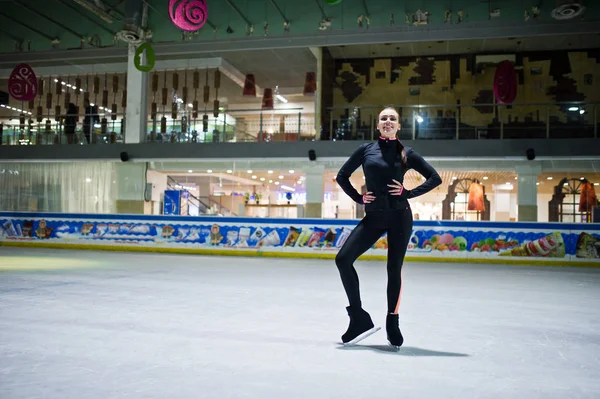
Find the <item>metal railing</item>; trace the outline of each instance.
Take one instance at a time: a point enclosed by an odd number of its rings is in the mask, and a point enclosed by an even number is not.
[[[564,103],[479,104],[402,105],[393,107],[399,112],[401,125],[400,138],[406,140],[516,139],[527,138],[547,139],[554,138],[598,138],[598,115],[600,103],[590,102],[570,102]],[[321,140],[372,140],[378,136],[377,125],[378,115],[383,106],[376,107],[348,107],[330,108],[331,117],[329,126],[321,135]]]
[[[178,190],[186,193],[187,195],[188,204],[187,211],[186,215],[191,215],[190,210],[191,212],[190,206],[197,208],[199,214],[204,214],[208,213],[209,206],[203,202],[197,197],[193,195],[193,194],[183,187],[183,185],[178,182],[174,179],[168,175],[167,180],[167,188],[171,190]]]
[[[48,145],[77,144],[81,145],[96,144],[111,144],[124,142],[125,125],[124,114],[114,113],[100,113],[85,115],[66,114],[57,116],[53,114],[49,115],[22,114],[1,121],[0,134],[0,145]]]
[[[176,114],[174,119],[172,112],[160,112],[150,115],[146,129],[145,142],[161,144],[178,143],[223,143],[292,141],[311,140],[315,139],[314,126],[314,118],[310,115],[307,120],[299,109],[286,109],[284,115],[278,111],[245,110],[223,111],[216,118],[211,111],[207,113],[205,119],[203,113],[198,114],[185,110]],[[53,114],[34,115],[26,114],[0,119],[0,145],[42,145],[120,143],[127,142],[125,134],[125,115],[121,113],[100,113],[87,115],[61,115],[57,117]]]
[[[402,105],[394,107],[399,111],[401,124],[400,138],[406,140],[520,139],[525,138],[547,139],[554,138],[598,138],[600,103],[592,102],[564,102],[562,103],[477,104]],[[168,112],[157,112],[148,119],[145,141],[158,144],[183,143],[291,142],[321,140],[373,140],[378,136],[377,119],[382,106],[366,106],[362,107],[333,107],[326,110],[325,120],[329,121],[316,133],[313,115],[304,115],[300,109],[291,109],[270,111],[253,109],[247,110],[222,111],[219,117],[214,117],[211,110],[205,119],[203,113],[194,116],[190,111],[179,112],[175,118]],[[127,142],[125,134],[125,115],[116,113],[75,116],[75,120],[68,115],[55,116],[19,115],[1,120],[0,145],[106,144]]]
[[[170,112],[158,112],[150,117],[146,141],[156,143],[226,143],[249,142],[271,142],[312,140],[315,136],[314,119],[311,115],[308,119],[302,113],[302,108],[292,108],[288,109],[272,111],[257,109],[223,110],[215,118],[212,110],[199,112],[196,116],[192,111],[185,110],[174,115]]]
[[[167,184],[167,188],[173,190],[179,190],[187,193],[186,197],[188,202],[187,215],[193,215],[191,207],[196,208],[199,215],[215,214],[211,209],[216,208],[218,214],[225,216],[238,216],[229,209],[223,206],[219,203],[209,198],[204,201],[200,198],[195,196],[188,190],[184,188],[184,184],[178,182],[170,176],[168,176]]]

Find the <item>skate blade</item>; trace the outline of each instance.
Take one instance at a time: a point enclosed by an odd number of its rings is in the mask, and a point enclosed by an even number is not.
[[[399,351],[401,347],[401,346],[394,345],[390,342],[388,340],[388,345],[395,349],[397,351]]]
[[[350,346],[355,344],[361,341],[380,330],[382,328],[380,327],[375,327],[371,329],[370,329],[358,336],[354,339],[348,342],[343,344],[345,346]]]

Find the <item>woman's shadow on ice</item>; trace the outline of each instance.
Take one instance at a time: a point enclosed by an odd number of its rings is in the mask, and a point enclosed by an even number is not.
[[[337,344],[339,345],[338,349],[343,350],[372,350],[377,352],[403,356],[426,357],[426,356],[437,357],[468,357],[468,354],[431,350],[407,346],[403,346],[398,349],[392,347],[388,345],[362,345],[358,344],[349,346],[345,346],[341,344]]]

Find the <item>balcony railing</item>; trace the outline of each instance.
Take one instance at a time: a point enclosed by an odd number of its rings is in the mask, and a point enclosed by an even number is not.
[[[111,144],[124,142],[124,115],[119,113],[104,114],[76,115],[43,115],[39,118],[35,115],[27,115],[23,118],[18,116],[7,120],[2,120],[2,127],[0,133],[0,144],[5,145],[66,145]]]
[[[600,103],[580,102],[568,103],[536,103],[510,104],[416,105],[395,106],[399,113],[402,126],[400,138],[406,140],[421,140],[444,139],[448,140],[473,139],[515,139],[534,138],[538,139],[561,138],[598,138],[598,113]],[[331,115],[330,124],[320,139],[327,140],[372,140],[378,136],[377,125],[378,114],[383,107],[349,107],[337,108],[330,108]]]
[[[484,104],[438,105],[410,105],[396,106],[402,125],[399,138],[407,140],[519,139],[530,138],[542,139],[557,138],[598,138],[600,103],[588,102],[565,103]],[[180,112],[175,119],[170,113],[162,112],[149,116],[144,141],[158,144],[181,143],[291,142],[319,140],[373,140],[378,136],[377,125],[378,115],[382,107],[373,107],[334,107],[327,110],[325,117],[328,122],[316,133],[313,114],[302,113],[302,109],[277,109],[273,111],[255,110],[223,110],[217,118],[209,111],[205,119],[201,113],[195,119],[190,111]],[[125,115],[116,113],[83,116],[56,115],[30,115],[0,120],[2,124],[0,145],[110,144],[127,142],[125,131]]]
[[[264,111],[259,109],[226,111],[220,112],[218,117],[214,117],[212,110],[208,111],[206,119],[201,112],[195,118],[191,110],[178,112],[176,118],[169,112],[159,112],[149,116],[146,129],[145,142],[161,144],[178,143],[220,143],[294,141],[311,140],[315,139],[314,117],[304,115],[299,108],[286,110]],[[0,145],[41,145],[127,143],[125,132],[125,115],[117,113],[100,113],[87,115],[61,115],[57,117],[53,114],[15,116],[11,119],[0,120],[2,127]]]

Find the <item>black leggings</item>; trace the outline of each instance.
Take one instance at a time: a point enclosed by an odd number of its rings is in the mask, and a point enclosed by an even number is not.
[[[388,249],[387,272],[388,277],[387,292],[387,301],[388,313],[398,313],[401,290],[401,270],[412,230],[413,220],[411,209],[407,208],[401,210],[369,211],[350,235],[338,253],[335,259],[350,306],[361,307],[358,275],[353,264],[357,258],[373,246],[382,235],[387,231]]]

